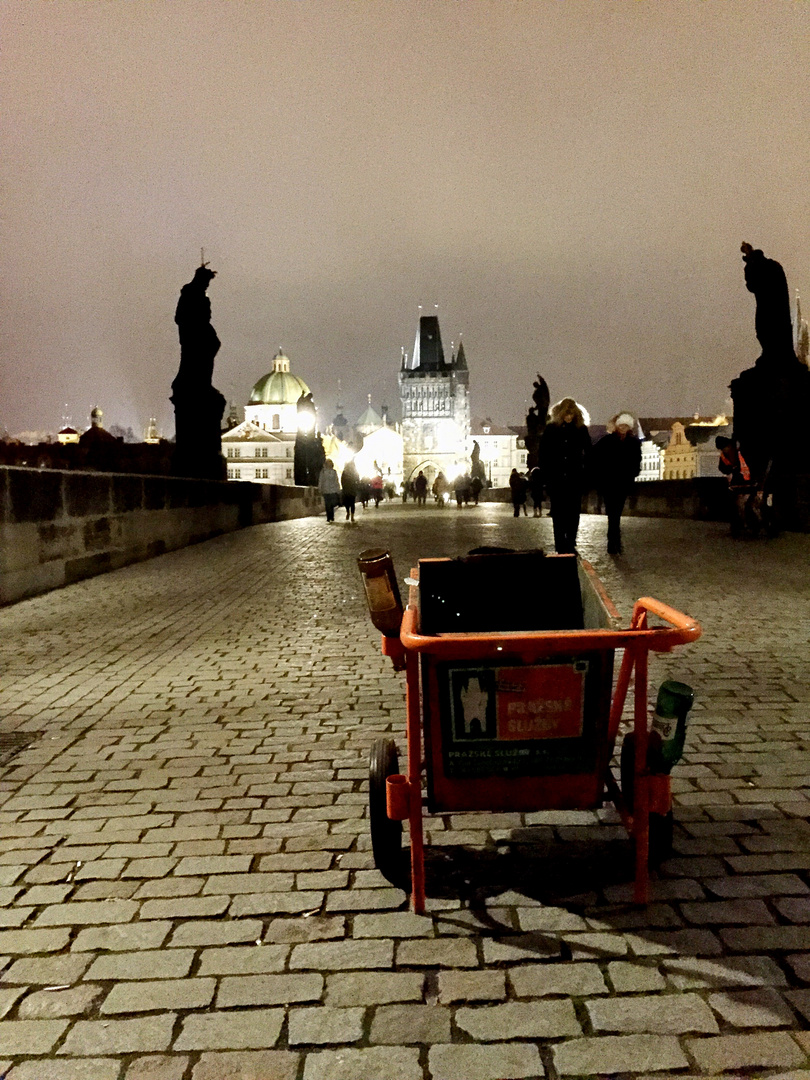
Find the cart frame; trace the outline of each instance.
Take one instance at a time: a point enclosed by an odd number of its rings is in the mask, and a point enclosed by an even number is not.
[[[609,710],[607,736],[610,747],[614,745],[631,680],[634,675],[633,731],[635,735],[634,794],[632,813],[610,769],[610,753],[607,757],[602,787],[615,806],[626,829],[635,842],[635,903],[649,902],[649,813],[667,814],[671,806],[670,775],[652,775],[647,766],[648,720],[648,652],[666,652],[700,638],[701,627],[693,618],[653,598],[644,596],[635,602],[629,628],[483,633],[442,633],[430,636],[419,633],[415,586],[411,585],[411,597],[402,618],[400,638],[382,637],[382,650],[400,670],[404,664],[406,679],[407,774],[386,777],[386,810],[388,819],[409,822],[411,865],[411,902],[414,913],[425,912],[425,889],[422,776],[426,769],[423,758],[420,656],[449,660],[498,661],[506,643],[510,654],[523,653],[533,656],[573,655],[594,651],[623,649],[623,656]],[[608,612],[618,621],[618,613],[590,564],[581,559],[581,567]],[[649,615],[661,620],[666,626],[649,626]],[[418,570],[411,570],[412,579],[418,579]]]

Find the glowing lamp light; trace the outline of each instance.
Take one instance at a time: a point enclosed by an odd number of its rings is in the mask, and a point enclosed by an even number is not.
[[[314,430],[316,423],[316,418],[314,413],[302,410],[298,415],[298,431],[304,434],[310,433]]]

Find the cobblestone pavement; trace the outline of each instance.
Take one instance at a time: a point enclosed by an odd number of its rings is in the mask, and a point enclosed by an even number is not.
[[[652,690],[667,675],[692,683],[699,692],[684,760],[675,770],[676,853],[660,870],[646,911],[629,904],[630,844],[608,811],[448,815],[429,819],[428,916],[417,917],[370,863],[365,790],[369,744],[388,731],[404,744],[404,678],[391,670],[367,617],[354,558],[361,547],[390,545],[401,578],[420,556],[464,553],[481,542],[536,547],[550,542],[550,520],[513,519],[507,506],[438,510],[406,506],[361,512],[357,526],[312,519],[262,525],[0,610],[0,732],[28,733],[33,741],[0,771],[0,1075],[11,1080],[492,1080],[587,1077],[762,1076],[810,1080],[810,816],[807,601],[810,537],[789,535],[774,541],[731,541],[722,525],[636,518],[625,521],[626,558],[611,561],[604,553],[605,519],[584,518],[580,541],[625,618],[636,595],[651,594],[700,618],[705,636],[695,645],[650,661]]]

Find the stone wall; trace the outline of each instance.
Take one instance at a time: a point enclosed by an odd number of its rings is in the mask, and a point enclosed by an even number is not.
[[[682,517],[703,520],[729,521],[728,485],[724,477],[684,480],[650,481],[636,484],[625,508],[625,514],[633,516]],[[509,488],[488,489],[482,493],[481,502],[511,502],[511,493]],[[583,512],[599,514],[604,513],[601,499],[595,491],[590,491],[583,501]]]
[[[678,480],[665,480],[637,482],[623,512],[628,516],[677,517],[698,520],[726,522],[730,520],[731,503],[726,478],[720,476]],[[800,474],[782,489],[780,527],[785,531],[810,532],[810,475]],[[511,502],[510,488],[495,488],[482,492],[481,502]],[[583,500],[583,513],[604,514],[602,502],[597,492],[591,490]]]
[[[5,604],[250,525],[316,514],[322,510],[322,500],[313,489],[241,482],[231,483],[172,477],[54,470],[2,466],[0,470],[0,604]]]

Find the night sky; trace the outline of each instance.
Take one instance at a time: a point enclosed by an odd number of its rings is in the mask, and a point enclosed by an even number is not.
[[[753,296],[745,291],[739,246],[745,239],[780,261],[810,311],[810,123],[810,4],[800,0],[164,0],[0,0],[0,99],[4,115],[0,153],[0,430],[57,430],[65,413],[82,429],[94,404],[103,407],[106,423],[142,428],[153,414],[166,435],[174,431],[169,389],[180,359],[173,314],[179,290],[204,255],[219,273],[209,290],[221,346],[214,383],[242,406],[280,344],[313,392],[323,425],[335,415],[340,379],[344,412],[353,421],[371,397],[399,415],[396,381],[401,346],[412,350],[419,305],[438,310],[446,352],[462,333],[471,374],[472,413],[503,423],[521,423],[539,370],[554,396],[574,395],[599,423],[620,409],[651,415],[722,411],[730,379],[757,358]]]

